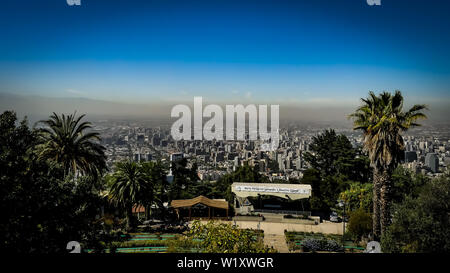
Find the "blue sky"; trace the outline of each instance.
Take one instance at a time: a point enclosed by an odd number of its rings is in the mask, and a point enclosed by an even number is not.
[[[378,91],[400,89],[413,101],[441,101],[450,99],[450,1],[381,0],[382,6],[368,6],[365,0],[252,1],[216,0],[201,1],[191,0],[176,1],[172,0],[141,1],[133,0],[81,0],[81,6],[68,6],[65,0],[7,0],[1,2],[0,17],[0,92],[55,97],[82,97],[123,102],[142,102],[191,100],[195,94],[214,101],[278,102],[317,104],[354,104],[370,90]]]

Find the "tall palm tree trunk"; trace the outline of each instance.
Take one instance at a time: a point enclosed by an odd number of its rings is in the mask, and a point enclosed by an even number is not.
[[[151,209],[151,205],[147,204],[145,207],[145,219],[148,220],[150,219]]]
[[[390,174],[387,170],[383,176],[381,186],[380,196],[381,210],[380,214],[381,228],[381,235],[385,232],[388,226],[390,225],[391,221],[390,207],[391,201],[391,194]]]
[[[381,188],[381,177],[379,168],[374,167],[373,178],[373,219],[372,217],[373,223],[373,234],[374,240],[379,240],[381,233],[381,223],[380,219],[381,215],[380,196]]]
[[[164,186],[161,191],[160,200],[160,212],[161,212],[160,216],[163,221],[165,219],[165,215],[164,198]]]
[[[390,191],[391,187],[390,183],[391,171],[387,168],[378,168],[374,168],[374,176],[373,199],[373,232],[375,240],[379,240],[381,236],[388,226],[389,226],[391,217],[390,212],[390,204],[391,200],[390,195]]]
[[[133,219],[132,210],[132,206],[129,206],[126,210],[126,228],[128,231],[132,229],[133,227],[133,222],[132,224]]]

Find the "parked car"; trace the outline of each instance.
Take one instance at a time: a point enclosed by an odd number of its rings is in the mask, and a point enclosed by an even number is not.
[[[337,213],[336,212],[332,212],[330,215],[330,221],[333,222],[340,222],[341,220]]]

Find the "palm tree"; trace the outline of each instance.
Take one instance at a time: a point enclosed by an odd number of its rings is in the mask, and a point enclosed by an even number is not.
[[[404,155],[404,142],[401,133],[407,131],[410,127],[421,126],[415,121],[427,118],[422,110],[427,109],[427,105],[415,105],[405,112],[403,112],[403,97],[400,91],[395,91],[395,94],[384,92],[377,96],[372,92],[369,92],[369,97],[365,99],[361,99],[363,103],[349,118],[353,119],[354,126],[354,130],[362,130],[364,137],[364,149],[369,153],[369,157],[373,171],[373,232],[375,239],[379,239],[381,235],[386,229],[390,222],[390,199],[391,177],[392,173]]]
[[[142,203],[143,192],[145,192],[146,188],[145,176],[140,167],[137,163],[130,161],[118,162],[115,168],[117,168],[113,176],[114,180],[109,193],[110,198],[114,204],[125,209],[127,222],[127,229],[133,228],[132,213],[133,206],[136,206]]]
[[[165,172],[162,166],[161,162],[145,162],[141,164],[142,173],[144,174],[145,178],[144,188],[141,195],[141,203],[145,206],[146,218],[148,219],[150,215],[151,206],[154,204],[158,205],[161,211],[164,212],[164,208],[163,203],[165,198],[166,182],[167,184],[166,176]]]
[[[80,122],[85,115],[81,115],[76,119],[75,114],[67,115],[62,114],[61,117],[54,112],[48,120],[37,122],[42,123],[46,126],[38,130],[40,138],[40,142],[39,159],[51,160],[61,164],[63,166],[65,175],[71,174],[75,176],[79,174],[87,174],[96,177],[101,174],[106,167],[106,157],[104,152],[105,148],[99,143],[100,139],[99,133],[90,131],[91,132],[85,132],[92,128],[91,122]]]

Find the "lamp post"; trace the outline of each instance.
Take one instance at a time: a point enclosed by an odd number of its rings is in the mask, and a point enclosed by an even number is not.
[[[343,208],[342,223],[343,221],[343,228],[342,245],[344,249],[344,242],[345,238],[344,240],[345,232],[345,201],[343,200],[339,200],[338,206]]]

